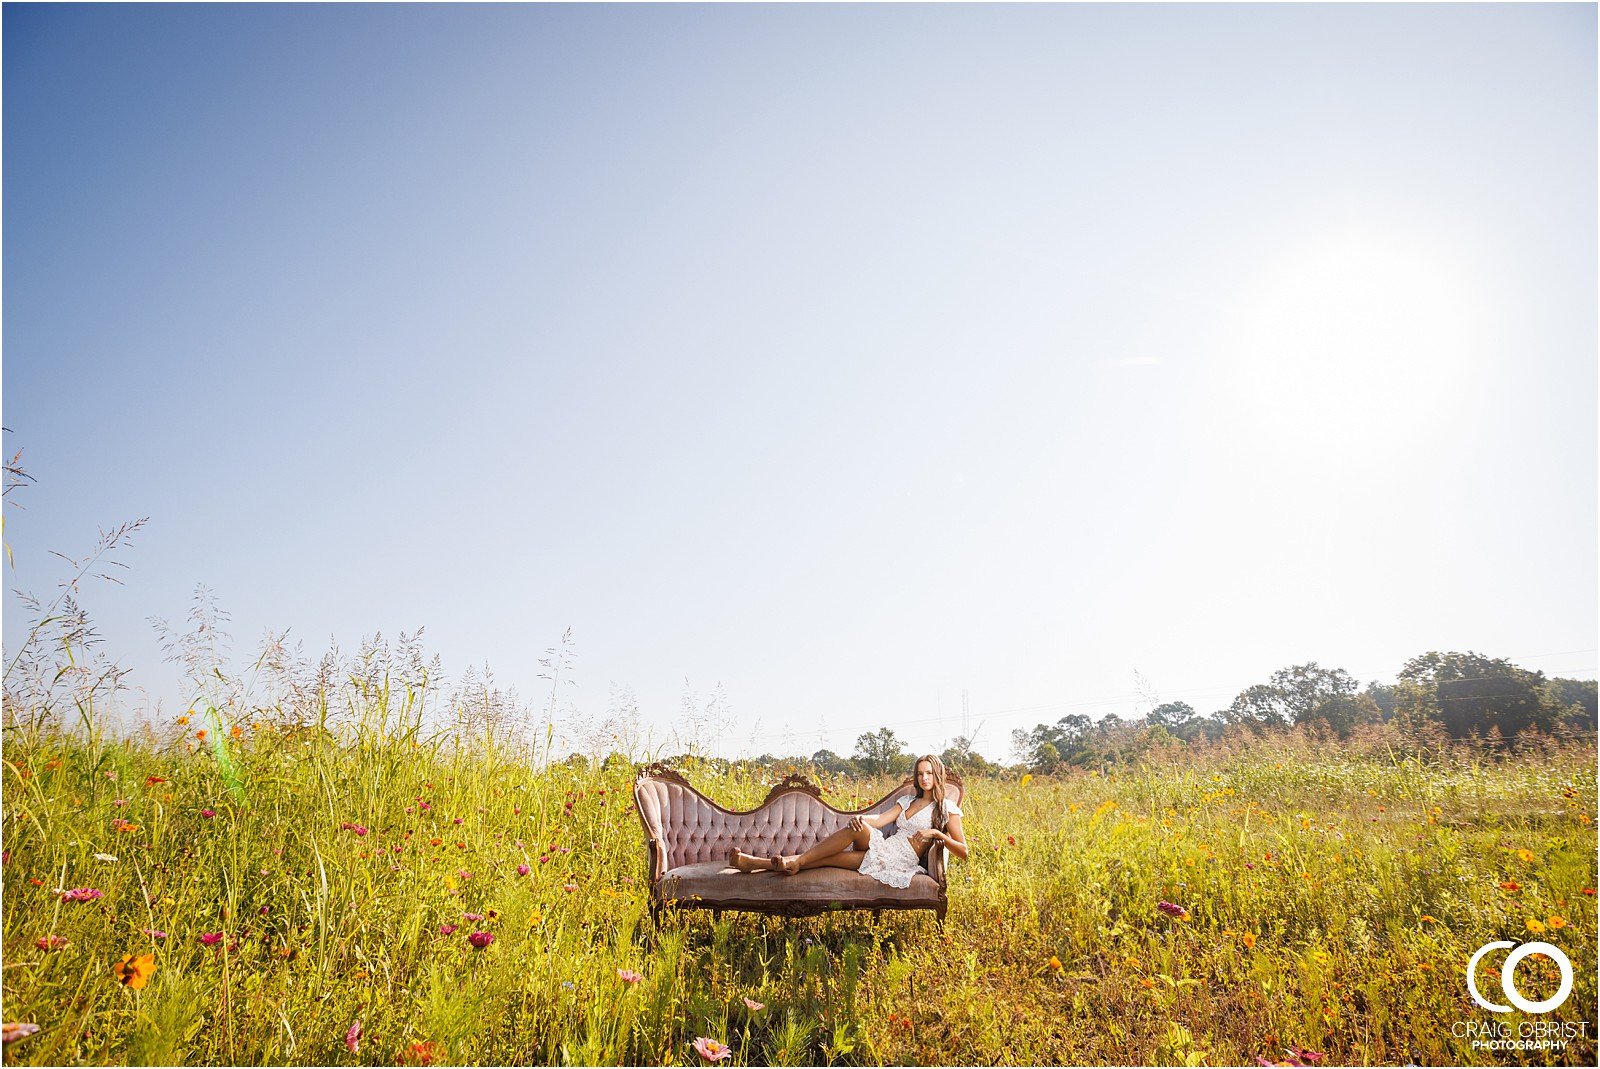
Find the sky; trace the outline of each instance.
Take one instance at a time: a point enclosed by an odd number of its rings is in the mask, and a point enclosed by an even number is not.
[[[264,632],[286,630],[311,655],[421,628],[451,679],[481,665],[536,704],[548,690],[537,660],[572,629],[571,717],[596,719],[626,686],[657,742],[682,729],[685,697],[725,696],[716,753],[852,751],[857,734],[886,725],[918,753],[968,731],[991,758],[1007,756],[1010,732],[1071,713],[1137,715],[1159,700],[1215,711],[1281,667],[1313,661],[1381,681],[1427,650],[1476,650],[1560,677],[1597,675],[1596,9],[1591,5],[7,6],[3,10],[3,411],[6,444],[37,481],[7,497],[6,660],[29,631],[17,589],[48,596],[102,529],[147,516],[115,584],[89,582],[80,597],[126,677],[120,715],[177,715],[191,697],[149,619],[181,624],[201,583],[231,616],[235,668],[253,661]]]

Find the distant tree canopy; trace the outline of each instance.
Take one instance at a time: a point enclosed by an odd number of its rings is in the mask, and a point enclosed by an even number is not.
[[[1395,715],[1411,723],[1436,722],[1455,739],[1496,736],[1507,740],[1524,731],[1554,733],[1563,728],[1593,731],[1596,683],[1572,680],[1547,680],[1541,672],[1529,671],[1504,660],[1473,653],[1430,653],[1409,660],[1400,672],[1395,691]]]
[[[1600,724],[1600,702],[1595,681],[1544,678],[1543,674],[1475,653],[1428,653],[1407,662],[1395,684],[1369,683],[1364,690],[1350,673],[1309,662],[1275,671],[1267,682],[1245,687],[1229,705],[1203,717],[1184,701],[1158,704],[1140,721],[1126,722],[1110,715],[1097,722],[1079,714],[1012,732],[1012,759],[1034,772],[1076,767],[1099,767],[1137,759],[1155,748],[1220,737],[1230,726],[1260,736],[1297,727],[1346,737],[1363,725],[1393,720],[1410,727],[1438,724],[1453,738],[1509,741],[1522,732],[1594,734]]]
[[[876,732],[864,734],[857,738],[855,758],[860,767],[869,774],[878,775],[889,773],[902,764],[910,762],[903,750],[903,744],[891,729],[883,728]]]

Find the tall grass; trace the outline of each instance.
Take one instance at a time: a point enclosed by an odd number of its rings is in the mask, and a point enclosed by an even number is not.
[[[643,842],[625,763],[553,763],[494,744],[430,738],[398,712],[404,696],[374,689],[345,723],[280,728],[233,709],[173,722],[140,741],[52,729],[45,718],[12,715],[4,749],[4,1016],[42,1029],[6,1050],[11,1063],[698,1063],[692,1042],[703,1035],[732,1045],[735,1064],[1234,1064],[1310,1048],[1334,1063],[1505,1063],[1451,1034],[1453,1023],[1487,1016],[1465,997],[1466,958],[1487,939],[1548,939],[1567,950],[1579,979],[1561,1018],[1592,1021],[1596,996],[1594,748],[1567,745],[1495,763],[1464,750],[1363,756],[1309,743],[1060,779],[970,778],[963,805],[973,855],[951,865],[950,916],[838,914],[802,921],[690,913],[649,928]],[[776,772],[689,763],[688,777],[724,806],[758,804]],[[875,801],[891,782],[829,779],[829,800],[842,809]],[[118,982],[115,964],[151,953],[156,970],[142,990]],[[1518,973],[1530,998],[1554,989],[1553,964],[1531,960]],[[1594,1024],[1562,1054],[1525,1060],[1593,1064]],[[97,901],[61,901],[75,887],[100,889]],[[1186,920],[1161,913],[1160,900],[1185,907]],[[466,938],[477,930],[495,937],[480,950]]]

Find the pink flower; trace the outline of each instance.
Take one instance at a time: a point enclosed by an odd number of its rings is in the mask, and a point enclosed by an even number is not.
[[[577,891],[580,887],[575,883],[565,883],[562,888],[564,891],[569,893]]]
[[[78,902],[95,900],[103,897],[103,892],[95,888],[82,887],[84,888],[74,888],[61,893],[61,902]]]
[[[464,912],[462,915],[463,919],[472,922],[480,922],[484,919],[482,914],[470,912]]]
[[[358,1018],[350,1027],[345,1036],[344,1041],[347,1048],[351,1053],[359,1053],[359,1043],[361,1036],[361,1022]]]
[[[627,984],[634,984],[640,982],[643,978],[642,974],[632,970],[618,968],[617,973],[618,978]]]
[[[1322,1053],[1290,1046],[1287,1050],[1296,1059],[1309,1063],[1314,1063],[1322,1060],[1326,1056]]]
[[[215,811],[209,808],[205,808],[200,811],[199,815],[205,819],[212,819],[215,815]]]
[[[693,1042],[694,1049],[705,1059],[712,1062],[724,1060],[732,1056],[732,1051],[730,1047],[714,1039],[706,1037],[697,1037]]]
[[[454,934],[458,929],[457,925],[445,923],[441,925],[439,931],[442,936],[449,936]]]
[[[546,854],[539,857],[539,864],[547,864],[550,860],[550,855]]]
[[[464,822],[462,817],[457,817],[453,819],[453,824],[460,825]]]
[[[519,864],[516,870],[519,876],[526,876],[530,874],[531,870],[527,864]]]
[[[46,952],[58,949],[69,945],[69,941],[64,937],[56,935],[49,935],[38,939],[36,943],[39,949]]]
[[[469,937],[469,941],[474,948],[481,949],[485,948],[493,942],[495,937],[491,933],[484,931],[474,931]]]
[[[752,1012],[758,1012],[766,1009],[765,1004],[758,1002],[747,997],[743,997],[743,1001],[747,1008]]]
[[[111,803],[116,807],[126,807],[130,802],[126,799],[116,799]]]
[[[143,934],[158,940],[167,938],[168,933],[152,928],[141,929]]]
[[[463,880],[469,880],[473,878],[473,874],[467,870],[458,870],[457,876]]]
[[[1190,913],[1182,906],[1174,903],[1163,901],[1159,901],[1157,907],[1159,911],[1169,916],[1179,919],[1187,919]]]
[[[212,933],[202,933],[199,937],[199,941],[204,945],[210,946],[220,943],[223,938],[223,933],[218,932]]]

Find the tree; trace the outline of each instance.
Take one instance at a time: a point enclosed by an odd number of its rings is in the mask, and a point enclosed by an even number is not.
[[[1179,701],[1158,705],[1147,715],[1146,720],[1152,727],[1161,726],[1169,732],[1187,725],[1196,715],[1195,709],[1187,703]]]
[[[1309,725],[1321,725],[1335,732],[1341,737],[1347,737],[1358,724],[1377,722],[1383,717],[1376,700],[1365,694],[1354,695],[1337,695],[1324,701],[1316,707],[1312,715],[1300,722]]]
[[[1242,725],[1250,728],[1258,737],[1270,729],[1288,727],[1288,722],[1283,695],[1278,689],[1269,685],[1257,684],[1240,693],[1227,709],[1220,711],[1219,716],[1229,725]]]
[[[991,767],[990,762],[972,748],[972,741],[969,737],[956,736],[940,755],[940,759],[948,769],[957,769],[978,774],[985,774]]]
[[[1322,669],[1314,662],[1278,670],[1270,679],[1270,686],[1278,692],[1281,711],[1292,724],[1302,724],[1318,717],[1318,710],[1333,699],[1354,695],[1358,687],[1357,680],[1343,669]]]
[[[1470,652],[1432,652],[1413,658],[1400,670],[1396,709],[1414,724],[1427,720],[1438,721],[1453,738],[1488,737],[1492,731],[1507,741],[1523,730],[1551,731],[1560,719],[1560,709],[1549,700],[1543,673],[1527,671],[1505,660]]]
[[[1572,729],[1591,734],[1597,731],[1597,721],[1600,717],[1600,702],[1597,698],[1597,681],[1556,678],[1549,681],[1545,687],[1547,703],[1554,706],[1559,712],[1562,722]]]
[[[906,759],[902,743],[890,728],[883,728],[875,733],[863,734],[857,738],[855,758],[869,774],[886,774]]]
[[[828,749],[820,749],[811,756],[810,763],[822,771],[837,774],[854,772],[851,762],[845,758]]]

